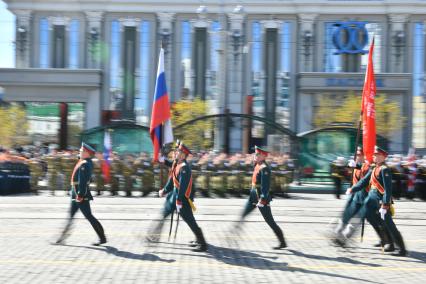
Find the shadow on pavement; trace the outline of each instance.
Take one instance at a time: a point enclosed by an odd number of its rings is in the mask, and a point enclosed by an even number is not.
[[[392,258],[392,261],[406,262],[417,263],[425,263],[426,261],[426,253],[422,252],[415,251],[411,251],[409,250],[407,254],[407,256],[403,257],[388,255],[386,255]],[[387,260],[390,258],[376,258],[374,259],[381,260]],[[380,255],[383,256],[385,255]]]
[[[305,254],[305,253],[294,250],[288,249],[288,251],[293,253],[294,255],[311,259],[334,261],[350,264],[359,265],[363,265],[373,267],[381,267],[381,265],[377,264],[366,263],[364,262],[358,261],[352,258],[344,257],[330,257],[319,255]]]
[[[210,245],[208,247],[207,255],[217,260],[230,265],[241,266],[253,269],[266,270],[273,270],[308,273],[339,278],[368,282],[371,283],[377,283],[379,282],[370,281],[366,279],[347,276],[327,272],[323,272],[288,266],[288,263],[271,261],[270,259],[277,259],[277,257],[265,257],[257,253]],[[355,261],[349,261],[349,259],[343,258],[347,263],[367,265],[373,266],[373,265]],[[340,258],[333,258],[333,260],[342,261]],[[314,256],[321,260],[321,256]],[[299,253],[302,257],[307,255]],[[298,253],[299,252],[289,250],[294,253]],[[311,254],[307,256],[313,257]],[[327,259],[331,260],[331,258],[323,258]]]
[[[160,257],[153,254],[148,253],[138,254],[130,252],[119,250],[117,248],[110,246],[104,246],[96,247],[86,246],[70,245],[64,244],[63,246],[73,247],[86,248],[99,251],[103,251],[109,254],[119,257],[130,259],[149,261],[157,261],[171,263],[177,261],[173,259],[164,259]]]

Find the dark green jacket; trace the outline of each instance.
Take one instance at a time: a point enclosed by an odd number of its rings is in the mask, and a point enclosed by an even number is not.
[[[75,199],[77,194],[82,197],[86,200],[93,200],[93,198],[90,191],[89,185],[91,180],[93,169],[93,164],[91,159],[87,158],[83,164],[76,170],[73,180],[74,181],[74,185],[71,190],[71,197],[73,200]]]
[[[381,184],[385,191],[382,197],[382,202],[385,204],[389,204],[391,203],[392,193],[392,177],[389,168],[385,165],[380,165],[381,169],[379,174],[378,175],[378,180],[380,184]],[[363,189],[369,184],[370,180],[375,168],[372,167],[368,173],[354,186],[352,187],[352,191],[355,192],[359,191]]]
[[[185,198],[185,194],[189,184],[191,177],[191,169],[187,161],[185,159],[181,164],[183,163],[178,174],[177,173],[177,178],[179,182],[179,189],[174,186],[173,179],[170,175],[167,182],[164,188],[165,192],[168,193],[172,192],[177,195],[176,199],[182,202]],[[193,199],[192,187],[191,189],[190,187],[188,194],[189,194],[189,198]]]
[[[364,200],[367,196],[368,194],[364,187],[363,190],[360,190],[354,193],[352,199],[352,201],[358,203],[358,204],[362,204]],[[362,164],[357,162],[356,169],[360,170],[362,168]],[[368,172],[372,169],[369,169],[369,170],[366,174],[367,176]],[[351,185],[354,186],[354,184]],[[366,187],[368,185],[367,183]]]
[[[256,188],[259,199],[262,199],[267,201],[268,202],[272,200],[270,193],[269,195],[271,176],[271,169],[269,165],[265,162],[264,162],[262,167],[259,171],[256,176],[256,184],[254,190]]]

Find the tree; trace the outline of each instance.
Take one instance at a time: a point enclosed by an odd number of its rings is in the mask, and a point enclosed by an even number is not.
[[[339,97],[328,94],[322,94],[319,100],[319,105],[314,114],[314,118],[313,122],[315,127],[323,127],[328,126],[333,123],[348,123],[357,128],[361,109],[361,96],[355,95],[354,92],[349,92],[345,97]],[[376,127],[377,133],[385,137],[390,138],[391,133],[404,127],[406,118],[402,117],[399,105],[395,102],[388,99],[386,94],[377,94],[375,98],[376,118]]]
[[[24,138],[27,137],[28,122],[27,122],[25,109],[21,105],[15,104],[6,104],[0,106],[0,130],[1,144],[7,147],[11,147],[17,144],[23,144],[29,142]]]
[[[174,135],[181,140],[192,149],[207,149],[213,147],[213,139],[211,136],[213,129],[213,121],[209,120],[201,120],[189,125],[188,125],[175,131]],[[173,126],[176,126],[195,118],[206,115],[208,112],[209,107],[207,102],[197,98],[190,100],[182,100],[173,104],[171,109]]]

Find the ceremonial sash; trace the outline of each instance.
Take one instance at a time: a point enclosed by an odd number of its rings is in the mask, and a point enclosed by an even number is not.
[[[80,161],[76,164],[74,168],[71,176],[71,180],[70,182],[73,187],[74,185],[74,177],[76,172],[81,165],[87,162],[86,160],[82,160]]]
[[[378,177],[380,173],[382,168],[380,167],[376,167],[373,172],[370,179],[370,184],[371,188],[375,188],[376,189],[382,194],[386,193],[384,188],[380,183],[378,179]]]
[[[352,183],[352,185],[356,185],[368,172],[369,168],[369,165],[365,163],[363,163],[360,170],[355,168],[353,172]],[[366,191],[368,191],[370,186],[371,185],[368,185]]]
[[[180,186],[178,176],[180,170],[184,164],[184,163],[179,164],[181,165],[176,165],[172,170],[173,183],[176,188],[180,191]],[[193,211],[197,210],[196,209],[196,208],[191,199],[190,200],[190,196],[192,189],[192,173],[190,179],[184,195]]]
[[[75,166],[72,173],[71,178],[70,184],[71,184],[72,189],[75,193],[77,196],[77,193],[75,189],[74,182],[74,178],[75,174],[82,164],[86,163],[88,161],[84,160],[80,160]]]
[[[254,169],[252,177],[252,187],[255,188],[257,183],[257,176],[261,169],[265,167],[265,165],[261,164],[257,164]]]
[[[361,179],[362,175],[362,171],[361,169],[357,169],[355,168],[353,172],[352,183],[353,185],[357,184],[360,179]]]

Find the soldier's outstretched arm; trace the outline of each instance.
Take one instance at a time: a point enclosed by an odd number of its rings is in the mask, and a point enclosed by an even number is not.
[[[365,188],[368,184],[370,180],[371,175],[373,171],[373,169],[370,169],[368,173],[356,184],[351,187],[351,191],[354,192],[360,191],[361,190]]]
[[[164,187],[164,192],[167,193],[171,192],[172,191],[174,186],[173,183],[172,177],[169,177],[165,186]]]

